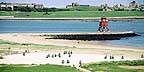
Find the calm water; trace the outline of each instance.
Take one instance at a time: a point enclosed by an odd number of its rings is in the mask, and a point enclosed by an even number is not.
[[[39,21],[41,20],[36,21],[26,20],[27,21],[21,20],[0,20],[0,33],[25,33],[29,32],[27,33],[40,32],[96,32],[99,25],[99,22],[90,22],[74,21]],[[116,40],[108,41],[107,42],[118,45],[137,46],[135,47],[144,47],[144,20],[136,20],[132,21],[115,21],[117,22],[111,21],[109,23],[109,27],[111,31],[127,31],[131,30],[141,35],[141,36],[136,37],[124,38],[120,40]]]

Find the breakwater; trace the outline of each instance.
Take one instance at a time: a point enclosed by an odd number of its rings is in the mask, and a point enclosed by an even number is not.
[[[140,36],[132,31],[126,31],[124,32],[100,32],[86,33],[85,32],[81,33],[50,33],[42,35],[40,36],[49,36],[45,39],[61,39],[76,40],[120,40],[122,38],[127,37]]]

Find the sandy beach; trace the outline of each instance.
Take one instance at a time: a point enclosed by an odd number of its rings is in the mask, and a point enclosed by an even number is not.
[[[6,59],[0,60],[1,65],[2,64],[39,64],[37,65],[42,64],[51,64],[64,65],[68,65],[72,66],[74,65],[78,66],[79,65],[79,61],[81,61],[83,63],[99,62],[102,61],[118,61],[122,60],[120,61],[125,60],[136,60],[133,58],[128,58],[128,57],[124,59],[120,59],[122,58],[118,56],[115,56],[115,59],[111,59],[107,58],[109,59],[104,59],[105,55],[93,54],[72,54],[70,58],[66,53],[65,55],[61,53],[63,55],[60,57],[55,57],[51,58],[53,57],[46,58],[46,57],[49,53],[50,52],[42,52],[36,53],[36,52],[34,53],[26,53],[26,55],[24,56],[21,54],[17,54],[5,56],[3,57]],[[62,63],[62,60],[64,60],[64,63]],[[66,62],[69,61],[69,63]],[[52,53],[50,53],[51,54],[52,56]]]
[[[78,65],[78,63],[81,59],[83,63],[87,63],[103,61],[110,61],[115,60],[113,61],[126,60],[137,60],[141,59],[140,56],[143,52],[144,54],[144,48],[138,48],[126,46],[118,46],[110,45],[106,43],[101,43],[97,41],[96,40],[94,45],[92,42],[93,41],[89,41],[71,40],[53,39],[44,39],[47,37],[43,36],[39,36],[42,34],[40,33],[13,33],[11,34],[0,34],[0,39],[3,40],[14,42],[22,44],[24,43],[27,44],[34,44],[49,45],[60,46],[64,46],[68,48],[64,49],[47,49],[49,50],[36,49],[32,50],[34,49],[28,48],[30,49],[30,53],[27,53],[26,56],[24,56],[21,54],[16,54],[4,56],[5,59],[1,59],[0,62],[0,63],[13,64],[33,64],[31,63],[38,64],[48,64],[46,63],[52,64],[69,65],[74,65],[72,64]],[[47,60],[46,55],[49,54],[53,54],[55,53],[61,53],[62,55],[62,57],[61,58],[55,57],[57,58],[48,58]],[[73,51],[73,53],[71,57],[70,57],[63,55],[63,51],[65,51],[65,50],[69,51]],[[16,51],[23,51],[27,48],[14,48],[11,50]],[[68,64],[62,64],[61,61],[63,60],[70,60],[70,63]],[[3,49],[9,47],[6,45],[1,45],[1,49],[2,47]],[[114,59],[109,59],[109,56],[113,56],[116,58]],[[108,59],[104,59],[105,56],[108,56]],[[121,55],[122,56],[126,57],[123,59],[121,59]],[[37,52],[34,51],[37,50]]]

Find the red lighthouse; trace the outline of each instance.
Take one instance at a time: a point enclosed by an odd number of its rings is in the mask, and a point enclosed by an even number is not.
[[[105,16],[103,16],[100,21],[100,25],[99,26],[101,27],[98,28],[98,32],[110,32],[110,31],[108,27],[108,21]]]

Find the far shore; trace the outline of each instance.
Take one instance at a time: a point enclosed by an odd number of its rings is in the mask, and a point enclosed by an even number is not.
[[[33,17],[35,18],[31,17],[25,18],[26,17],[21,17],[7,16],[0,16],[0,20],[86,20],[99,21],[101,17],[64,17],[50,18],[44,18],[42,17],[43,18],[39,18]],[[128,20],[140,19],[144,19],[144,16],[126,16],[124,17],[108,17],[107,16],[108,20],[114,21],[118,21],[121,20],[119,21],[123,20],[127,20],[130,21]]]

